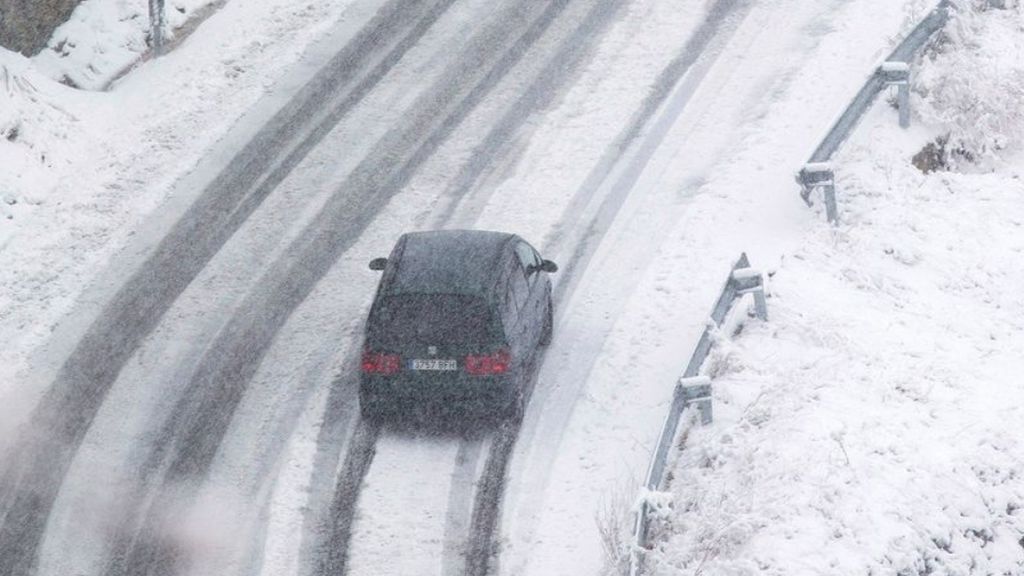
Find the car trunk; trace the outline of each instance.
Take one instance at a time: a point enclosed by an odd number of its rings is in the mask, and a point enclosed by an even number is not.
[[[371,313],[367,334],[367,347],[372,350],[400,354],[400,371],[403,375],[431,379],[461,377],[465,372],[467,356],[495,353],[504,347],[501,329],[487,301],[479,296],[448,294],[398,294],[382,297]]]

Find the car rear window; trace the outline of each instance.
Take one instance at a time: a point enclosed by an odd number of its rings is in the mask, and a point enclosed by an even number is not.
[[[428,344],[461,344],[484,343],[491,341],[496,333],[493,318],[489,307],[484,299],[475,296],[440,294],[401,294],[385,297],[379,304],[370,320],[370,336],[376,341],[387,344],[414,342]]]

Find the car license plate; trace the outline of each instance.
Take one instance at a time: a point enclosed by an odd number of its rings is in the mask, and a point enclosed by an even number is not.
[[[453,359],[413,359],[411,362],[411,370],[453,371],[457,369],[457,361]]]

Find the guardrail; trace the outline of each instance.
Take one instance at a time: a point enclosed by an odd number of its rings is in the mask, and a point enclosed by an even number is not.
[[[712,421],[711,383],[709,378],[699,376],[700,370],[713,345],[712,335],[714,330],[720,328],[736,301],[748,293],[753,295],[756,317],[767,321],[767,308],[762,273],[751,268],[744,252],[733,266],[699,341],[682,376],[675,386],[671,406],[649,467],[644,486],[644,495],[658,491],[662,484],[669,450],[675,439],[679,423],[686,407],[695,404],[700,413],[702,424],[708,424]],[[636,513],[633,535],[633,543],[629,559],[629,575],[638,576],[643,570],[643,552],[647,550],[649,518],[651,510],[648,499],[644,496]]]
[[[897,100],[900,126],[906,128],[910,123],[909,85],[910,75],[909,62],[914,55],[932,36],[946,24],[949,14],[950,0],[942,0],[911,32],[871,75],[816,149],[809,160],[799,172],[797,179],[802,188],[801,197],[809,206],[813,205],[809,195],[816,189],[822,189],[828,222],[838,224],[838,211],[835,194],[834,172],[829,162],[832,156],[853,130],[860,119],[883,88],[895,85],[898,89]]]

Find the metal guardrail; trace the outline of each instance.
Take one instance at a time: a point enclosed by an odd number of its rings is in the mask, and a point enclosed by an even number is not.
[[[810,195],[815,189],[822,188],[828,222],[838,224],[838,212],[835,196],[834,173],[828,161],[849,135],[883,88],[894,85],[898,87],[899,122],[901,127],[908,127],[910,123],[909,86],[910,73],[909,63],[914,54],[923,47],[933,34],[945,26],[949,16],[950,0],[941,0],[936,7],[918,24],[886,59],[871,75],[813,153],[807,164],[799,171],[797,179],[802,188],[801,196],[808,205],[812,205]]]
[[[762,273],[751,268],[744,252],[733,266],[699,341],[682,376],[675,386],[671,406],[649,467],[644,486],[645,492],[655,492],[661,487],[670,447],[674,442],[681,417],[688,406],[695,404],[700,412],[702,424],[708,424],[712,421],[711,383],[709,378],[699,376],[699,372],[713,345],[712,335],[714,330],[720,328],[737,299],[749,293],[753,295],[757,317],[767,321],[767,310]],[[629,559],[629,575],[638,576],[643,568],[643,553],[647,548],[650,507],[646,499],[642,499],[635,518],[632,547]]]

